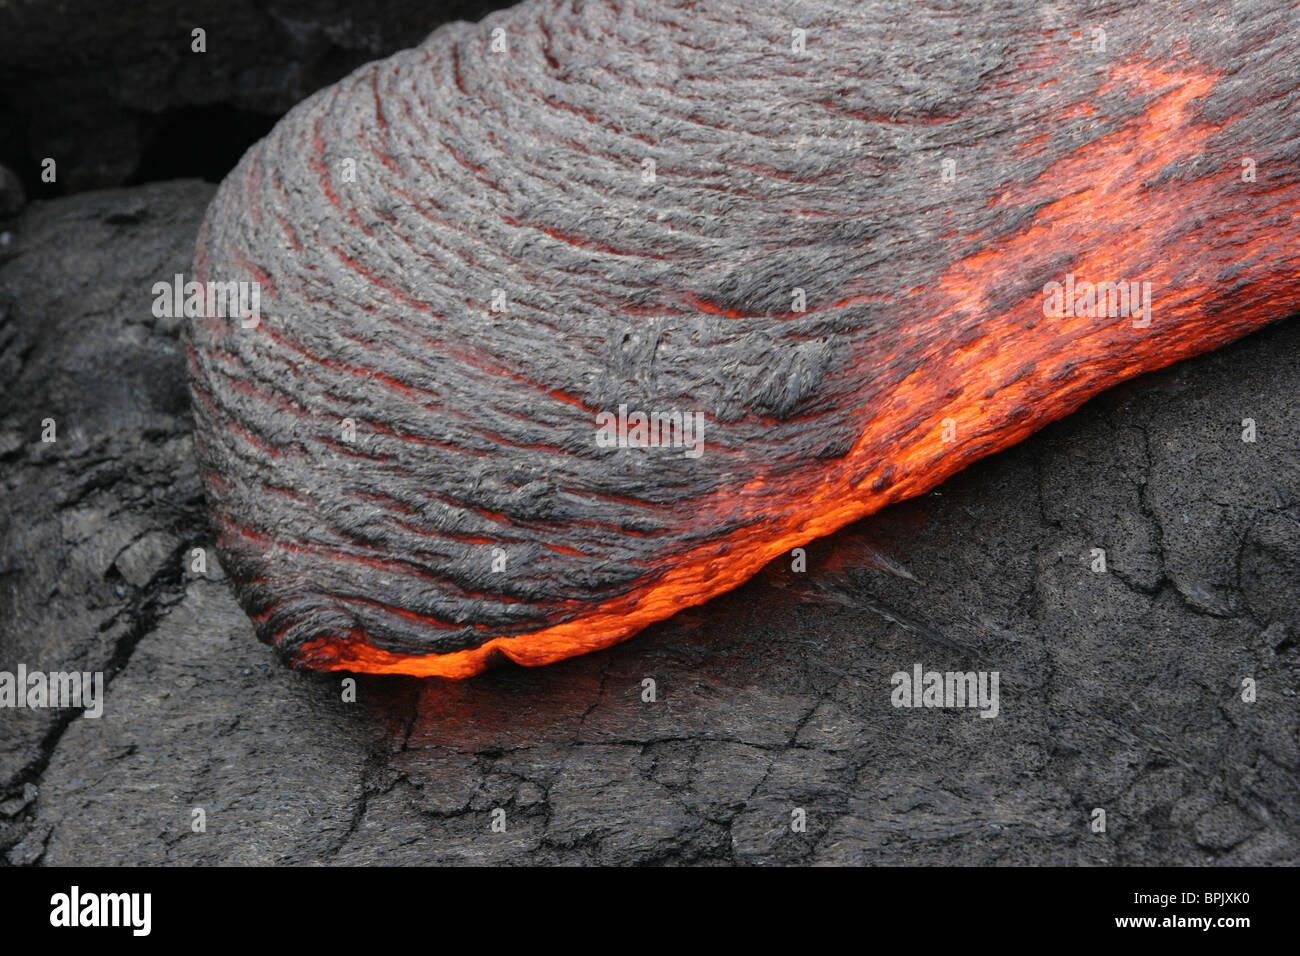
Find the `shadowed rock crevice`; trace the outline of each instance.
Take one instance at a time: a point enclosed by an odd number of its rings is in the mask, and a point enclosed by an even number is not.
[[[369,61],[421,42],[439,24],[459,19],[473,20],[508,3],[504,0],[376,0],[362,5],[349,0],[142,0],[109,7],[97,0],[69,0],[57,5],[18,3],[0,5],[0,162],[18,172],[31,196],[49,198],[87,190],[180,177],[200,177],[218,182],[276,118],[309,95]],[[41,161],[48,156],[58,160],[57,182],[41,181]],[[207,53],[194,52],[193,30],[204,29]]]

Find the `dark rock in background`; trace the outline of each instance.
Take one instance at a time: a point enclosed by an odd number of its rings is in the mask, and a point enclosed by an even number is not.
[[[510,5],[506,0],[375,0],[361,5],[350,0],[144,0],[106,4],[99,0],[70,0],[56,4],[24,2],[0,4],[0,161],[15,167],[29,187],[37,187],[41,159],[52,156],[58,163],[58,184],[41,194],[53,195],[183,175],[217,179],[294,104],[369,61],[418,44],[440,24],[459,19],[476,20],[488,11]],[[196,27],[206,31],[206,53],[191,52],[191,34]]]
[[[25,203],[25,195],[21,182],[15,173],[0,164],[0,221],[10,218],[20,212]]]
[[[210,185],[175,182],[29,205],[0,254],[0,670],[105,669],[109,685],[103,718],[31,710],[0,713],[0,852],[11,864],[260,863],[1295,863],[1300,857],[1300,704],[1296,696],[1300,613],[1300,322],[1289,320],[1221,351],[1121,386],[1012,450],[980,463],[925,497],[894,507],[811,549],[805,576],[779,562],[742,589],[658,625],[616,648],[537,670],[510,668],[464,682],[358,677],[356,703],[342,701],[343,675],[300,674],[279,667],[233,601],[210,550],[206,574],[190,571],[190,551],[209,542],[195,475],[176,323],[151,316],[151,284],[185,269]],[[919,662],[930,670],[998,670],[1001,714],[986,720],[971,711],[893,708],[890,676]],[[879,569],[872,548],[905,567],[915,581]],[[41,421],[57,419],[58,442],[41,444]],[[1093,809],[1106,809],[1106,833],[1089,831]],[[1092,548],[1106,549],[1108,571],[1092,572]],[[1242,442],[1242,419],[1257,422],[1258,441]],[[1257,681],[1257,700],[1242,701],[1242,678]],[[505,833],[490,830],[494,809],[505,810]],[[806,813],[807,833],[791,831],[794,811]],[[205,811],[207,832],[193,832],[194,809]]]

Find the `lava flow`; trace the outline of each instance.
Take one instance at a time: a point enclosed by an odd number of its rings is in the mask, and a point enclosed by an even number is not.
[[[774,558],[890,504],[924,492],[974,461],[1017,442],[1115,383],[1222,345],[1300,308],[1300,140],[1287,86],[1291,10],[1279,2],[1254,12],[1250,36],[1149,25],[1140,3],[1117,3],[1113,23],[1147,39],[1142,49],[1104,52],[1064,30],[1005,37],[1005,23],[902,23],[883,35],[860,4],[845,6],[797,56],[777,4],[714,1],[625,11],[534,2],[437,32],[423,45],[362,69],[295,108],[223,183],[198,239],[196,281],[259,283],[260,321],[207,313],[191,318],[188,341],[198,453],[224,564],[259,635],[297,667],[463,678],[503,659],[535,666],[601,648],[741,584]],[[664,426],[632,441],[603,442],[601,421],[627,423],[629,408]],[[925,75],[925,93],[878,75]],[[682,443],[683,422],[697,421],[694,449]],[[493,30],[503,30],[509,56],[494,53]],[[1186,15],[1212,17],[1213,4],[1192,3]]]

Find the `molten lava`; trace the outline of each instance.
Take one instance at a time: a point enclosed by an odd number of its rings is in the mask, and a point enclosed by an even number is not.
[[[673,84],[619,101],[576,79],[558,80],[549,64],[566,62],[562,38],[537,58],[521,40],[512,74],[484,61],[482,30],[467,23],[437,32],[425,46],[363,70],[293,112],[223,185],[200,240],[195,271],[201,280],[261,276],[265,319],[254,331],[204,317],[190,328],[198,445],[223,558],[257,630],[299,667],[464,678],[502,658],[533,667],[604,647],[741,584],[780,554],[938,484],[976,460],[1012,445],[1115,383],[1225,344],[1300,307],[1300,184],[1284,90],[1263,81],[1289,53],[1283,43],[1255,50],[1246,76],[1215,70],[1185,49],[1106,60],[1059,81],[1062,49],[1039,37],[927,110],[854,100],[853,71],[755,59],[749,79],[735,81],[736,58],[642,25],[646,37],[671,40]],[[595,416],[622,403],[638,408],[699,407],[708,423],[701,458],[595,448]],[[1150,316],[1045,307],[1045,289],[1068,276],[1082,287],[1137,282],[1154,291]],[[601,13],[548,10],[550,38],[585,37]],[[852,22],[835,63],[867,67]],[[355,182],[337,171],[351,155],[378,157]],[[963,157],[950,184],[936,174],[945,151]],[[648,153],[659,159],[654,190],[636,175]],[[731,124],[714,125],[700,113],[711,94]],[[498,288],[512,305],[499,319],[486,306]],[[514,37],[531,37],[511,11],[498,15]],[[915,155],[936,158],[924,181],[915,174]],[[629,35],[607,62],[640,49]],[[806,308],[789,309],[791,288],[806,292]],[[786,132],[811,153],[791,155]],[[345,419],[362,438],[338,437]],[[746,9],[715,3],[737,21]]]

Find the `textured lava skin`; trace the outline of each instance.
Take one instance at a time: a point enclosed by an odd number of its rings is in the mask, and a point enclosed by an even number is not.
[[[466,677],[503,656],[533,666],[602,647],[742,583],[776,555],[934,485],[975,460],[1017,442],[1112,384],[1228,342],[1300,306],[1300,141],[1295,10],[1283,2],[1068,5],[1016,4],[727,2],[532,3],[436,32],[421,46],[368,66],[296,107],[222,184],[198,240],[194,279],[261,283],[261,323],[251,330],[226,317],[194,318],[187,332],[198,449],[222,559],[259,634],[299,667]],[[702,413],[703,449],[602,447],[596,416],[628,410]],[[1045,310],[1045,286],[1074,282],[1150,282],[1151,319]]]

